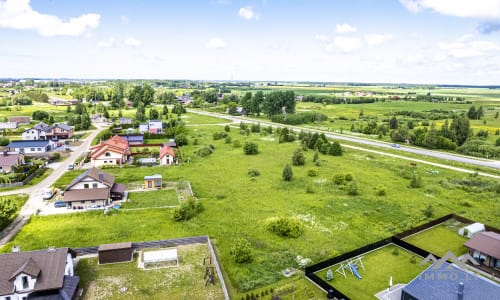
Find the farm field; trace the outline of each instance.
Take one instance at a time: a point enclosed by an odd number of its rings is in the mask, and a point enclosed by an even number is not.
[[[223,127],[201,126],[188,129],[189,145],[182,148],[182,157],[189,162],[174,167],[112,168],[104,170],[113,174],[118,182],[132,183],[142,182],[144,176],[158,173],[169,180],[190,180],[195,196],[199,197],[204,209],[197,217],[185,222],[175,222],[172,218],[173,209],[153,209],[134,211],[117,211],[105,216],[101,211],[55,216],[35,216],[3,251],[8,251],[13,244],[20,245],[25,250],[43,248],[48,245],[77,247],[124,241],[140,241],[201,235],[207,235],[216,240],[219,257],[228,279],[231,295],[243,295],[247,292],[283,281],[279,271],[296,265],[295,259],[298,255],[309,258],[314,263],[381,239],[430,220],[423,212],[431,205],[431,219],[452,212],[496,227],[500,227],[500,204],[496,199],[498,195],[498,182],[438,168],[439,174],[427,174],[421,165],[414,168],[407,163],[392,158],[346,149],[344,155],[339,157],[320,155],[320,166],[312,163],[313,151],[305,151],[306,165],[293,167],[294,178],[291,182],[282,182],[281,173],[285,164],[290,163],[292,154],[299,146],[298,142],[278,144],[276,136],[253,133],[249,136],[241,135],[238,129],[232,128],[229,134],[233,141],[253,141],[259,144],[259,155],[244,155],[242,148],[211,138],[215,132],[223,131]],[[279,237],[266,229],[266,221],[277,216],[296,217],[305,227],[303,235],[295,239]],[[251,243],[253,260],[249,263],[238,264],[233,261],[230,250],[236,238],[245,238]],[[333,185],[331,178],[336,174],[352,174],[358,184],[359,194],[351,197],[344,186]],[[199,157],[193,151],[210,143],[216,148],[210,156]],[[422,177],[423,187],[413,189],[408,187],[414,171]],[[69,183],[80,172],[70,171],[63,175],[56,187]],[[252,179],[247,174],[249,167],[258,169],[261,175]],[[378,196],[375,189],[382,183],[387,191],[385,196]],[[317,168],[317,176],[311,177],[307,175],[310,168]],[[192,145],[195,138],[198,145]]]

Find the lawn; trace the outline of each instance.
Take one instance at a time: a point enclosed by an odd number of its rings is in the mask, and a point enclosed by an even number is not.
[[[5,207],[10,201],[10,208],[13,204],[15,208],[15,209],[14,213],[8,216],[4,216],[3,211],[1,212],[0,213],[0,231],[1,231],[11,223],[16,217],[24,204],[27,200],[29,195],[25,194],[16,194],[18,195],[0,196],[0,206]]]
[[[76,272],[81,278],[80,284],[84,289],[83,299],[177,299],[204,299],[211,300],[224,299],[220,281],[217,277],[214,285],[205,286],[205,267],[202,259],[208,255],[208,247],[205,243],[177,246],[179,261],[179,266],[150,270],[145,270],[137,268],[137,253],[133,262],[104,265],[97,265],[97,258],[82,259],[78,262]],[[123,286],[127,288],[126,292],[119,291]]]
[[[469,218],[495,226],[500,226],[500,204],[495,186],[498,182],[438,168],[440,174],[426,174],[427,168],[419,165],[415,168],[398,159],[347,149],[342,157],[319,155],[320,163],[316,166],[312,161],[314,151],[305,151],[306,165],[293,167],[294,178],[291,182],[281,181],[281,175],[284,165],[291,162],[292,153],[299,147],[299,142],[278,144],[276,136],[265,136],[260,134],[240,135],[239,130],[232,128],[229,134],[233,140],[258,142],[260,154],[244,155],[241,147],[234,147],[223,140],[213,140],[213,133],[225,130],[214,126],[189,127],[189,145],[181,149],[185,163],[167,168],[161,166],[110,168],[104,170],[113,174],[119,183],[142,182],[145,175],[159,174],[170,181],[190,181],[195,194],[200,200],[205,210],[187,222],[175,222],[172,217],[173,209],[121,211],[106,215],[96,212],[51,216],[34,216],[12,242],[26,250],[44,248],[49,245],[77,247],[127,241],[139,241],[205,235],[217,240],[218,257],[224,268],[231,295],[239,295],[285,281],[278,271],[296,265],[296,255],[311,258],[314,263],[382,239],[448,213],[457,213]],[[296,239],[279,237],[265,229],[267,220],[277,216],[293,216],[300,219],[305,228],[303,235]],[[245,238],[251,243],[253,261],[237,265],[229,253],[236,238]],[[352,174],[358,184],[359,194],[354,196],[349,195],[345,186],[333,185],[332,178],[335,174]],[[408,188],[412,172],[422,175],[423,187],[414,189]],[[215,147],[213,153],[205,157],[196,156],[195,150],[210,143]],[[57,186],[65,185],[82,171],[69,171],[59,180]],[[261,175],[253,179],[246,175],[249,168],[259,169]],[[387,189],[386,196],[377,196],[376,187],[382,183]],[[422,211],[430,204],[433,208],[433,215],[427,218]],[[307,175],[310,168],[317,168],[317,176],[311,177]],[[10,249],[10,243],[2,251]]]
[[[466,226],[458,221],[455,225],[453,222],[446,222],[446,224],[442,224],[425,231],[416,234],[404,239],[405,241],[437,255],[443,257],[448,251],[452,251],[457,257],[467,252],[467,249],[463,245],[468,239],[457,234],[460,227]]]
[[[122,207],[125,209],[146,208],[159,207],[171,206],[175,206],[179,205],[178,197],[176,191],[172,189],[166,190],[156,190],[152,191],[132,192],[128,193],[128,202],[123,203]]]
[[[389,287],[389,282],[391,275],[393,280],[393,285],[400,283],[407,283],[415,277],[428,266],[424,266],[420,265],[422,258],[404,249],[391,244],[382,248],[366,254],[362,256],[362,262],[365,268],[364,271],[359,264],[358,269],[362,279],[357,279],[349,270],[345,270],[346,274],[346,278],[337,272],[335,272],[339,265],[335,265],[330,268],[334,274],[333,279],[330,284],[347,296],[352,299],[376,299],[375,294]],[[315,273],[321,278],[325,280],[327,269]],[[416,260],[414,264],[410,260],[414,255]],[[397,249],[398,254],[394,256],[393,251]]]

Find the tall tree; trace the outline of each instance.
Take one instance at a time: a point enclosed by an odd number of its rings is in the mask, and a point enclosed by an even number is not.
[[[250,109],[252,113],[257,114],[259,117],[262,110],[262,105],[264,101],[264,95],[262,91],[259,91],[255,93],[251,100],[251,109]]]
[[[454,118],[450,126],[450,130],[451,130],[455,133],[457,146],[460,146],[464,144],[467,139],[471,134],[471,131],[470,122],[468,118],[464,116],[459,116],[455,118]]]

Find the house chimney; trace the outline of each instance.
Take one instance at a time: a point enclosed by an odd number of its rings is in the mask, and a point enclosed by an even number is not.
[[[17,253],[21,252],[20,246],[16,245],[12,247],[12,251],[13,253]]]
[[[101,183],[102,183],[104,179],[104,175],[101,171],[98,175],[98,178]]]
[[[457,291],[457,299],[459,300],[463,300],[464,292],[464,284],[465,283],[461,282],[458,284]]]

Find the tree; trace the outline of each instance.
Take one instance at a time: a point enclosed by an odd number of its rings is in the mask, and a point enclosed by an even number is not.
[[[17,209],[16,205],[11,199],[8,199],[0,201],[0,228],[3,228],[10,220],[10,219]]]
[[[243,149],[245,154],[250,155],[258,154],[259,150],[258,149],[258,144],[254,142],[245,142]]]
[[[421,178],[417,173],[413,173],[410,183],[409,187],[412,188],[418,188],[422,187],[422,182]]]
[[[175,135],[175,141],[178,146],[181,146],[188,145],[188,139],[186,135],[182,133]]]
[[[39,110],[32,112],[32,119],[36,120],[40,120],[41,121],[47,119],[48,119],[49,115],[47,112]]]
[[[233,244],[230,249],[230,254],[235,262],[238,263],[243,263],[248,262],[251,260],[252,256],[251,246],[247,239],[242,238],[238,238]]]
[[[389,128],[392,129],[397,129],[398,127],[398,121],[396,117],[394,116],[390,119],[389,124]]]
[[[246,92],[242,98],[241,97],[240,103],[244,111],[248,113],[251,112],[252,106],[252,93],[250,92]]]
[[[166,104],[163,106],[162,113],[163,116],[167,116],[169,112],[168,107]]]
[[[341,156],[343,152],[342,148],[339,142],[335,141],[331,143],[329,150],[329,155],[336,156]]]
[[[159,119],[160,114],[159,114],[158,110],[157,110],[153,108],[152,107],[149,111],[149,118],[150,120],[154,120]]]
[[[179,207],[174,210],[173,217],[175,221],[186,221],[190,219],[199,213],[203,210],[203,206],[201,204],[197,199],[193,197],[189,197],[189,198],[181,203],[180,207]]]
[[[140,122],[144,122],[146,120],[145,109],[144,105],[141,103],[139,103],[136,110],[136,120]]]
[[[451,129],[454,133],[456,137],[456,142],[457,146],[460,146],[464,144],[467,139],[471,134],[470,122],[468,118],[464,116],[459,116],[455,118],[454,118],[450,126],[450,131]]]
[[[349,183],[348,188],[348,194],[351,195],[357,195],[359,194],[358,185],[356,180],[353,180]]]
[[[261,110],[262,105],[264,101],[264,95],[262,91],[259,91],[252,97],[251,102],[251,107],[250,111],[258,116],[260,116]]]
[[[282,179],[285,181],[291,181],[293,177],[293,172],[292,167],[288,164],[286,164],[282,172]]]
[[[0,146],[4,146],[3,147],[8,145],[10,142],[9,138],[5,137],[1,136],[3,137],[0,137]]]
[[[305,164],[305,157],[303,151],[299,148],[298,150],[297,148],[293,154],[292,159],[292,164],[295,166],[301,166]]]
[[[145,107],[151,104],[154,100],[154,96],[155,92],[153,88],[148,84],[146,83],[143,88],[142,91],[142,101]]]

